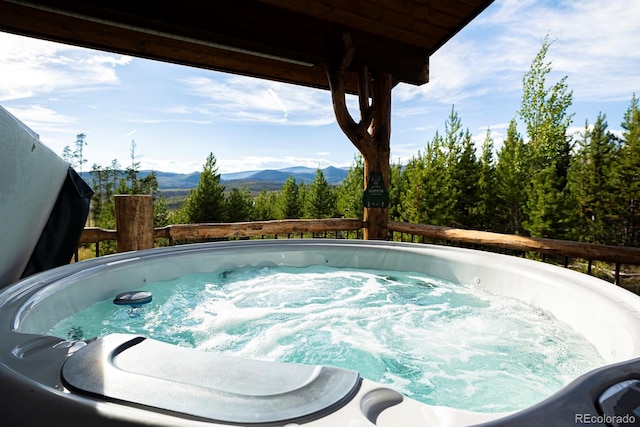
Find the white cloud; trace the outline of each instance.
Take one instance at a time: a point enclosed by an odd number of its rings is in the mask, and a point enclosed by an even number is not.
[[[391,144],[391,149],[390,158],[391,162],[396,162],[400,161],[400,163],[405,164],[413,157],[417,154],[421,146],[424,146],[424,144],[420,145],[417,143],[407,143],[399,144]]]
[[[189,93],[203,99],[203,103],[192,106],[178,106],[175,111],[185,114],[196,114],[215,120],[225,120],[270,123],[295,125],[318,126],[329,124],[335,122],[329,92],[281,83],[256,79],[240,76],[217,76],[216,79],[204,77],[192,77],[186,78],[181,81]]]
[[[185,173],[200,172],[203,167],[203,162],[189,161],[181,161],[172,159],[144,158],[139,162],[141,163],[140,167],[142,170],[169,171],[177,173]]]
[[[147,118],[125,118],[121,120],[128,123],[137,124],[152,124],[169,123],[173,123],[180,124],[178,123],[190,124],[207,125],[213,122],[210,120],[199,120],[187,118],[176,118],[171,117],[167,118],[155,118],[151,119]]]
[[[92,51],[67,45],[8,34],[0,32],[0,101],[28,98],[40,95],[53,93],[60,90],[69,91],[88,90],[107,85],[111,86],[118,83],[117,68],[129,64],[133,58],[126,56]]]
[[[68,125],[75,122],[75,118],[64,115],[46,107],[39,105],[32,105],[23,108],[17,107],[7,107],[8,111],[33,130],[37,130],[37,133],[44,132],[68,132]]]
[[[226,159],[220,162],[220,173],[228,173],[251,170],[274,169],[279,169],[294,166],[304,166],[312,168],[325,168],[329,166],[340,167],[348,167],[351,163],[351,159],[346,159],[346,162],[335,162],[319,157],[301,157],[291,156],[277,157],[255,156],[245,156],[235,159]]]
[[[487,126],[480,127],[479,129],[485,131],[485,133],[487,129],[490,129],[493,134],[495,130],[500,129],[508,129],[509,125],[509,122],[501,122],[503,123],[499,123]]]
[[[599,0],[569,1],[496,0],[488,9],[431,57],[430,64],[430,83],[419,87],[400,85],[394,90],[400,103],[419,98],[447,104],[459,103],[463,99],[487,93],[493,94],[520,91],[522,78],[539,49],[546,33],[553,42],[547,56],[551,62],[555,76],[568,76],[569,88],[574,91],[574,100],[616,101],[629,99],[632,92],[640,90],[640,75],[636,67],[640,59],[640,1],[611,0],[605,3]]]
[[[289,156],[279,157],[257,156],[243,156],[235,158],[218,158],[219,173],[229,173],[253,170],[274,169],[280,169],[295,166],[304,166],[312,168],[324,168],[329,166],[340,167],[347,167],[351,165],[351,158],[345,158],[345,162],[336,162],[320,157],[311,157]],[[149,169],[159,171],[169,171],[181,173],[189,173],[202,170],[203,165],[203,161],[195,162],[176,159],[166,159],[150,157],[145,157],[140,160],[142,169]]]

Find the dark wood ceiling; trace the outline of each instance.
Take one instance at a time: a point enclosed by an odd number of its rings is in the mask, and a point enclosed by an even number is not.
[[[167,0],[69,0],[53,1],[31,0],[0,0],[0,30],[33,37],[175,63],[321,88],[329,88],[325,68],[340,63],[345,49],[344,34],[350,34],[354,56],[345,74],[346,89],[350,92],[357,92],[357,72],[365,64],[371,72],[391,73],[394,83],[403,82],[419,85],[428,82],[430,56],[490,4],[492,0]]]

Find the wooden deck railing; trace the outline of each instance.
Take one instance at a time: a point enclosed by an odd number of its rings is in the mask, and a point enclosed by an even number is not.
[[[634,248],[597,244],[593,244],[555,239],[537,238],[522,236],[436,226],[391,221],[386,225],[391,232],[405,233],[414,236],[423,236],[431,239],[475,245],[492,248],[499,248],[511,251],[532,252],[542,255],[543,259],[547,255],[559,256],[564,257],[564,264],[567,268],[569,258],[575,258],[584,259],[588,264],[587,273],[591,274],[593,261],[603,261],[615,264],[614,283],[619,285],[620,279],[620,271],[621,265],[640,265],[640,248]]]
[[[131,250],[148,248],[154,245],[146,243],[146,247],[137,246],[136,239],[130,235],[141,236],[137,240],[148,242],[157,239],[167,238],[170,245],[178,242],[199,241],[224,238],[289,237],[312,237],[361,238],[368,224],[357,219],[297,219],[249,222],[169,225],[165,227],[153,228],[153,221],[146,208],[140,208],[135,195],[116,198],[116,215],[121,217],[117,224],[123,224],[122,218],[126,218],[127,223],[124,227],[129,235],[124,239],[121,231],[90,227],[85,229],[79,244],[96,243],[96,254],[99,254],[99,242],[110,240],[119,241],[118,250]],[[568,258],[584,259],[588,264],[587,273],[591,274],[593,260],[615,264],[614,283],[620,284],[620,265],[640,265],[640,248],[634,248],[585,243],[553,239],[545,239],[428,225],[390,221],[386,224],[390,240],[404,240],[415,241],[415,235],[431,241],[448,242],[485,248],[499,249],[510,252],[533,253],[540,254],[543,258],[547,256],[557,256],[564,257],[564,266],[568,266]],[[127,247],[119,244],[123,239],[127,241]],[[405,239],[404,235],[408,235],[410,239]]]

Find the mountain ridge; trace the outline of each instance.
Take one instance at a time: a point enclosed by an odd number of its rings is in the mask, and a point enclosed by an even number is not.
[[[279,188],[291,176],[298,182],[309,184],[314,180],[317,169],[303,166],[296,166],[279,169],[269,169],[224,173],[220,175],[222,183],[231,188],[248,186],[252,191],[261,186],[268,189]],[[144,178],[152,172],[156,174],[159,191],[197,188],[201,172],[184,173],[157,171],[141,170],[137,173],[139,178]],[[331,185],[340,185],[348,174],[349,167],[340,168],[329,166],[321,169],[327,182]],[[87,183],[91,184],[93,178],[90,172],[81,172],[81,176]]]

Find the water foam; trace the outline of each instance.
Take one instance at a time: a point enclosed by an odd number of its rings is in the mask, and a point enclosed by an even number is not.
[[[550,395],[577,376],[603,363],[596,349],[582,337],[544,311],[512,299],[488,294],[473,287],[447,282],[420,274],[389,271],[334,269],[326,267],[291,268],[278,267],[227,271],[183,277],[173,281],[145,285],[144,289],[153,292],[154,302],[143,309],[139,317],[130,317],[126,310],[103,301],[65,320],[52,329],[51,333],[66,338],[68,330],[82,330],[85,338],[116,332],[136,333],[180,345],[258,359],[338,366],[359,371],[366,378],[388,384],[408,396],[427,403],[487,412],[510,411],[524,408]]]

